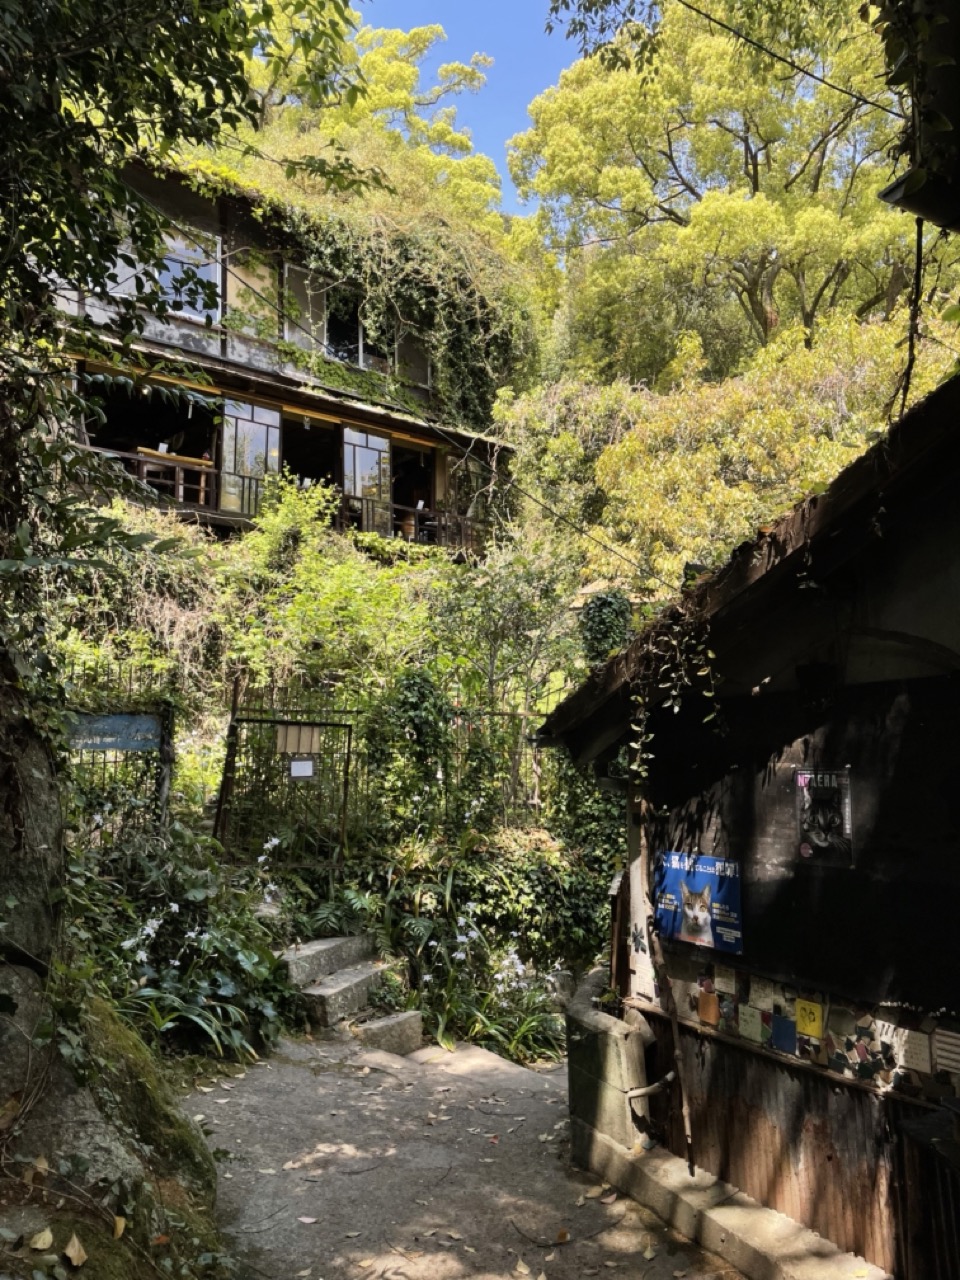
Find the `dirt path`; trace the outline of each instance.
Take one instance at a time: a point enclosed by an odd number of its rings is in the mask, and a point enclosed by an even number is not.
[[[742,1280],[736,1272],[670,1232],[659,1220],[627,1199],[598,1194],[598,1180],[570,1167],[564,1071],[542,1074],[517,1067],[481,1050],[462,1046],[455,1054],[426,1050],[411,1059],[360,1050],[354,1040],[331,1033],[329,1041],[285,1042],[279,1054],[235,1080],[189,1096],[184,1105],[212,1131],[208,1142],[221,1152],[219,1200],[223,1227],[248,1277],[275,1280],[503,1280],[567,1280],[617,1274],[649,1280]]]

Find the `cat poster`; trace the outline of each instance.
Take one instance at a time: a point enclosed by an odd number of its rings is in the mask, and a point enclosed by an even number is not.
[[[666,851],[660,859],[656,900],[656,918],[662,939],[691,943],[718,951],[740,955],[743,949],[739,862],[727,859]]]
[[[798,837],[798,851],[802,860],[821,865],[847,867],[853,866],[852,811],[849,769],[816,769],[798,768],[795,772]]]

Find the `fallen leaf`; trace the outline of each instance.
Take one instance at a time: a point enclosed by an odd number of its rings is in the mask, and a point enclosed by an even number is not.
[[[366,1269],[372,1267],[374,1263],[374,1259],[366,1259],[362,1260],[358,1263],[359,1267]]]
[[[19,1113],[21,1108],[21,1095],[19,1092],[12,1095],[0,1108],[0,1132],[8,1128],[13,1122]]]
[[[585,1198],[589,1199],[598,1198],[603,1194],[604,1190],[603,1186],[596,1186],[588,1189],[585,1194]]]
[[[273,1168],[262,1168],[258,1170],[258,1172],[265,1175],[275,1175],[277,1171]]]
[[[359,1237],[361,1233],[358,1231],[345,1232],[346,1238],[355,1238]]]
[[[644,1259],[649,1261],[654,1259],[657,1255],[657,1250],[650,1244],[649,1244],[643,1255]]]
[[[296,1273],[297,1280],[303,1280],[311,1275],[312,1268],[308,1268]]]
[[[194,1122],[199,1123],[205,1119],[205,1115],[202,1113],[197,1113],[192,1118]]]
[[[557,1244],[565,1244],[569,1242],[570,1238],[570,1234],[568,1230],[564,1228],[558,1230],[555,1242]]]
[[[530,1268],[522,1259],[518,1259],[515,1269],[515,1274],[520,1275],[530,1275]]]
[[[537,1280],[547,1280],[546,1273],[542,1270],[538,1275]]]
[[[675,1270],[673,1273],[674,1280],[683,1280],[683,1277],[686,1277],[688,1273],[686,1270]]]
[[[315,1217],[301,1216],[297,1220],[302,1223],[307,1225],[311,1225],[316,1223],[317,1219]]]
[[[449,1231],[446,1233],[448,1238],[452,1240],[459,1241],[463,1239],[462,1235],[454,1231]]]
[[[87,1254],[76,1234],[72,1234],[66,1246],[63,1251],[65,1257],[71,1262],[74,1267],[78,1268],[84,1265],[88,1258]]]
[[[477,1252],[475,1248],[464,1244],[464,1252],[475,1253]]]
[[[604,1261],[604,1266],[611,1269],[617,1268],[619,1264],[617,1261],[609,1260]],[[648,1256],[645,1253],[644,1257]]]
[[[150,1245],[157,1246],[163,1246],[170,1243],[170,1235],[162,1234],[153,1238]]]
[[[53,1243],[53,1234],[49,1227],[31,1237],[29,1243],[29,1247],[34,1250],[39,1251],[44,1251],[50,1248]]]
[[[122,1236],[126,1226],[126,1218],[122,1216],[115,1216],[114,1219],[113,1234],[113,1238],[119,1240]]]
[[[500,1140],[499,1135],[495,1134],[488,1139],[491,1145],[498,1145]]]
[[[220,1083],[220,1087],[225,1090],[231,1090],[235,1087],[234,1084],[221,1081]]]
[[[582,1207],[586,1203],[586,1199],[584,1195],[581,1195],[576,1202],[577,1207]]]
[[[198,1091],[205,1093],[210,1093],[214,1091],[212,1087],[208,1087],[200,1085],[197,1086]]]
[[[428,1238],[434,1236],[438,1230],[435,1228],[422,1232],[423,1236]]]
[[[543,1262],[548,1263],[554,1260],[556,1256],[555,1252],[552,1251],[547,1255],[545,1257]]]
[[[215,1105],[224,1105],[228,1103],[232,1099],[226,1098],[228,1099],[215,1099],[214,1102]]]
[[[614,1189],[600,1196],[600,1202],[605,1205],[613,1204],[617,1199],[617,1193]]]

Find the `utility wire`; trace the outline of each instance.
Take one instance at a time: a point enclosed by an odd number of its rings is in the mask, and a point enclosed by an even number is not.
[[[806,77],[811,79],[864,105],[884,112],[904,122],[907,118],[903,113],[880,102],[857,93],[825,78],[803,66],[794,60],[773,50],[731,25],[698,7],[689,0],[677,0],[680,5],[743,42]]]
[[[581,536],[628,565],[638,573],[652,579],[675,594],[680,588],[677,584],[671,583],[648,568],[644,568],[621,551],[607,544],[571,519],[520,486],[515,480],[511,479],[508,485],[556,520],[574,530]],[[233,276],[254,296],[277,315],[278,319],[291,324],[315,342],[317,336],[291,316],[287,316],[277,303],[268,298],[242,277],[224,260],[223,264],[228,274]],[[172,220],[162,209],[129,185],[125,184],[130,192],[141,199],[158,213],[172,229],[196,243],[196,232]],[[463,444],[435,423],[431,426],[449,445],[461,450]],[[494,465],[481,457],[474,455],[475,459],[495,477],[499,475]]]

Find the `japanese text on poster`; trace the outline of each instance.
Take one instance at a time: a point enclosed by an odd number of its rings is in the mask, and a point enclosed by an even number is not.
[[[656,900],[656,916],[662,938],[685,942],[733,954],[741,954],[743,949],[739,862],[727,859],[666,851],[660,859]]]

